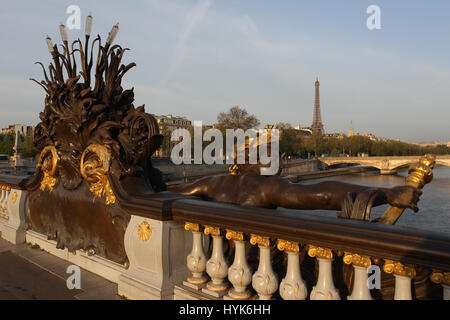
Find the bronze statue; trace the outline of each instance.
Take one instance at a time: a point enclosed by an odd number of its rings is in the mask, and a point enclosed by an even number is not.
[[[317,209],[338,210],[338,217],[363,220],[369,220],[372,207],[384,204],[388,204],[395,208],[409,208],[417,212],[417,204],[422,191],[410,185],[390,188],[376,188],[333,181],[322,182],[309,185],[295,184],[280,176],[281,168],[275,176],[260,176],[260,164],[253,165],[244,164],[230,166],[230,174],[206,177],[189,184],[169,187],[167,190],[187,195],[195,195],[206,200],[217,201],[248,206],[272,208],[280,207],[312,210]],[[344,298],[351,292],[354,268],[344,263],[341,258],[335,260],[333,266],[334,279],[338,279],[337,287]],[[431,270],[421,269],[414,279],[414,292],[415,298],[421,299],[433,297],[439,299],[440,288],[427,281]],[[393,277],[382,274],[381,290],[374,290],[373,294],[376,299],[393,299],[395,283]],[[316,262],[303,255],[302,260],[305,280],[310,288],[316,282],[318,269]],[[283,277],[283,254],[272,245],[272,260],[279,277]],[[248,262],[256,269],[258,259],[257,253],[251,245],[247,244]],[[232,243],[228,253],[230,260],[232,256]]]
[[[316,184],[304,185],[292,183],[279,175],[267,176],[260,175],[259,171],[260,165],[239,165],[238,174],[227,174],[203,178],[186,185],[168,187],[168,191],[178,192],[182,194],[198,196],[204,199],[235,204],[269,208],[282,207],[286,208],[312,210],[316,209],[335,210],[344,210],[342,217],[367,220],[371,207],[386,204],[402,208],[410,208],[417,212],[417,203],[422,192],[414,187],[406,186],[401,186],[390,188],[376,188],[333,181],[321,182]],[[364,203],[360,210],[353,210],[348,206],[349,198],[357,203]]]
[[[84,47],[79,39],[69,45],[64,25],[60,25],[63,40],[62,53],[49,37],[47,41],[53,60],[47,72],[42,64],[45,80],[37,82],[46,92],[44,111],[40,113],[40,121],[35,130],[34,145],[39,153],[37,157],[37,169],[33,180],[28,183],[27,188],[30,192],[29,205],[29,227],[57,241],[57,248],[73,250],[83,249],[90,253],[97,254],[119,263],[127,263],[124,247],[124,233],[130,217],[117,203],[115,188],[123,189],[130,193],[148,194],[165,190],[161,174],[157,169],[152,167],[151,156],[161,145],[162,140],[156,120],[152,115],[146,113],[143,106],[134,108],[134,90],[123,90],[121,83],[123,75],[136,64],[122,65],[121,61],[126,49],[112,43],[119,27],[114,26],[104,45],[99,35],[90,45],[87,33]],[[94,50],[97,58],[93,60]]]

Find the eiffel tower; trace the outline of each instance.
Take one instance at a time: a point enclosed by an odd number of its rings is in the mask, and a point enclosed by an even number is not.
[[[320,84],[317,77],[316,79],[315,86],[315,97],[314,108],[313,121],[311,126],[311,130],[314,132],[318,132],[322,134],[324,134],[324,129],[321,118],[320,103],[320,101],[319,88]]]

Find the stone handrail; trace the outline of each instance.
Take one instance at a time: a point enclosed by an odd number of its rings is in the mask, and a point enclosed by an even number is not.
[[[172,212],[174,220],[185,221],[185,230],[190,230],[193,235],[193,248],[187,259],[187,265],[192,274],[182,285],[217,298],[222,297],[230,299],[248,299],[252,295],[246,287],[251,283],[259,299],[270,299],[278,293],[281,298],[301,300],[307,297],[308,291],[300,271],[299,259],[302,252],[318,260],[318,272],[316,284],[308,295],[311,300],[331,299],[336,300],[344,298],[334,284],[338,280],[333,272],[333,260],[343,255],[342,263],[353,266],[353,286],[347,300],[368,300],[372,299],[368,282],[368,272],[375,269],[380,270],[379,263],[385,274],[393,274],[395,281],[395,292],[394,299],[408,300],[413,298],[412,281],[416,276],[416,269],[423,271],[423,266],[435,271],[426,275],[432,282],[443,284],[444,299],[449,299],[450,237],[444,234],[359,221],[319,217],[307,214],[297,214],[285,211],[236,206],[188,199],[174,202]],[[287,265],[285,275],[280,284],[271,261],[273,244],[280,251],[287,252]],[[246,240],[259,247],[259,265],[252,277],[247,263],[243,248]],[[234,241],[236,248],[233,264],[230,268],[223,253],[222,236]],[[205,255],[200,239],[201,232],[213,236],[213,250],[209,261]],[[220,275],[214,270],[217,265],[228,268],[228,273]],[[227,277],[234,287],[226,287]],[[205,271],[211,280],[207,282]]]
[[[411,284],[418,270],[425,268],[432,270],[426,277],[428,282],[442,285],[444,299],[450,299],[450,235],[422,230],[360,221],[303,214],[281,209],[277,210],[241,206],[201,200],[197,198],[169,192],[164,192],[143,196],[129,196],[113,185],[119,206],[131,215],[124,238],[125,248],[129,261],[125,269],[115,266],[116,275],[108,278],[117,282],[119,294],[136,299],[193,299],[248,299],[256,296],[262,299],[278,298],[289,299],[341,299],[345,298],[333,284],[342,281],[333,272],[333,261],[340,260],[349,267],[353,266],[353,286],[348,299],[373,299],[366,284],[368,279],[368,267],[380,266],[385,275],[395,278],[395,299],[410,299],[414,297]],[[27,229],[27,193],[24,189],[26,177],[0,175],[0,230],[2,237],[13,243],[21,243],[33,238]],[[300,263],[302,254],[317,260],[318,272],[314,288],[308,288],[301,276],[300,268],[311,268]],[[247,262],[249,258],[245,252],[251,244],[259,251],[258,268],[252,271]],[[90,259],[85,267],[101,274],[107,271],[106,262],[100,259],[103,268],[94,267]],[[224,240],[234,246],[234,257],[224,257]],[[287,267],[274,260],[274,252],[287,256]]]
[[[307,291],[300,274],[299,255],[303,252],[318,260],[319,270],[316,286],[309,294],[309,299],[342,299],[333,284],[332,260],[341,254],[343,262],[354,267],[354,283],[352,293],[347,299],[372,299],[370,293],[366,287],[368,267],[380,265],[386,275],[392,274],[395,279],[395,299],[412,299],[411,281],[416,274],[415,268],[428,268],[435,271],[428,276],[432,281],[443,285],[445,299],[449,298],[448,276],[450,269],[450,236],[422,230],[360,221],[325,217],[311,214],[298,214],[283,209],[277,210],[249,207],[206,201],[169,192],[164,192],[139,199],[135,198],[122,202],[121,206],[133,214],[126,241],[144,242],[148,234],[153,234],[156,230],[167,231],[172,236],[164,240],[163,232],[158,234],[162,237],[158,243],[159,254],[168,254],[172,262],[185,263],[185,268],[178,266],[178,278],[169,277],[168,283],[176,289],[173,294],[179,298],[203,297],[203,299],[219,298],[228,299],[246,299],[252,297],[247,287],[251,283],[260,299],[268,299],[278,294],[284,299],[306,299]],[[286,252],[288,262],[285,279],[279,283],[272,269],[270,247],[275,246],[280,251]],[[249,258],[243,255],[245,243],[259,246],[259,268],[253,274],[243,261]],[[131,286],[132,276],[125,276],[118,289],[124,294],[132,297],[136,283]],[[233,240],[236,250],[233,265],[231,257],[225,258],[223,250],[223,240]],[[130,264],[141,270],[143,265],[148,264],[148,254],[142,253],[141,258],[130,259]],[[246,286],[239,286],[236,279],[246,279]],[[182,251],[187,260],[180,262],[179,255]],[[293,293],[287,289],[293,286],[297,286]],[[174,239],[184,243],[175,246]],[[135,270],[130,275],[136,276]]]
[[[225,229],[237,230],[249,234],[256,234],[276,239],[280,238],[291,241],[325,247],[344,252],[353,252],[374,257],[391,259],[404,263],[421,265],[432,268],[450,271],[450,235],[416,229],[360,221],[318,216],[311,214],[298,214],[285,210],[276,210],[248,207],[195,200],[185,199],[173,202],[172,214],[175,220],[185,221],[219,227]]]

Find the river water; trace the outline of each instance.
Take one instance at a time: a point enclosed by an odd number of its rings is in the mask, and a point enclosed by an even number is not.
[[[450,234],[450,167],[440,166],[436,166],[433,171],[434,176],[432,181],[422,189],[423,193],[418,204],[419,210],[416,214],[412,209],[406,209],[395,225],[411,227]],[[375,187],[391,187],[400,185],[404,185],[407,174],[407,169],[398,172],[398,175],[379,175],[377,171],[360,173],[302,181],[298,183],[305,184],[317,183],[323,181],[338,181],[355,184],[364,185]],[[381,216],[388,207],[388,205],[384,205],[373,208],[371,212],[371,220]],[[305,211],[297,210],[307,214],[318,214],[328,216],[336,216],[336,212],[323,210]]]

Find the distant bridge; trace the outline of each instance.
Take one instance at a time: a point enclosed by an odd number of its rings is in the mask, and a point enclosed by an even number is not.
[[[324,157],[318,158],[319,161],[328,165],[329,166],[340,164],[356,164],[375,167],[380,170],[380,174],[395,174],[399,168],[406,167],[412,164],[417,163],[421,156],[374,156],[372,157]],[[436,155],[436,164],[438,164],[446,166],[450,166],[450,155]]]

